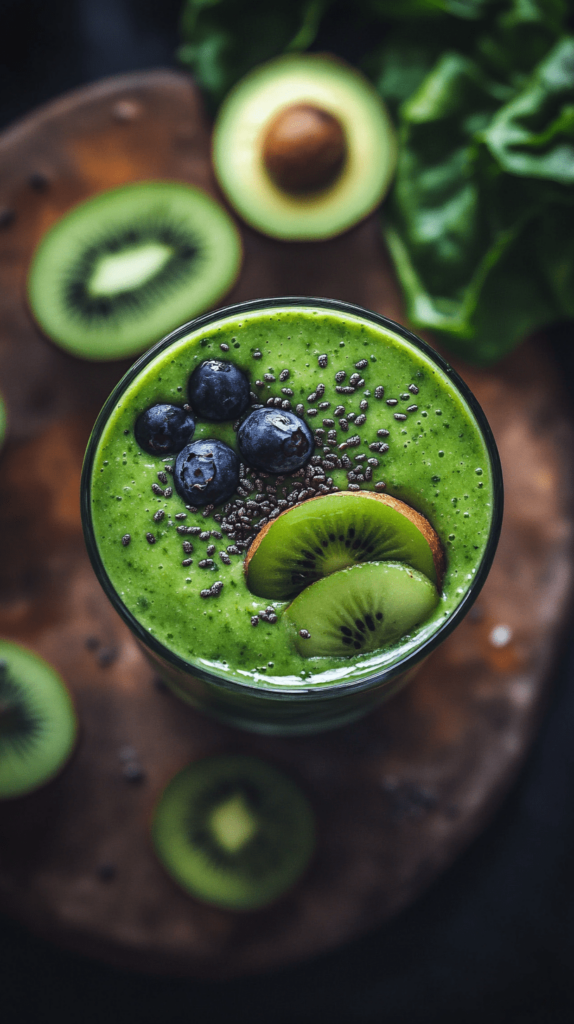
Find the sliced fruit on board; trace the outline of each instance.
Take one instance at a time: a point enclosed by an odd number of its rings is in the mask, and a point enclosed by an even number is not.
[[[375,89],[357,70],[330,56],[307,54],[280,57],[255,69],[233,88],[221,107],[214,130],[213,156],[216,175],[229,200],[246,222],[271,237],[295,240],[328,238],[344,232],[378,206],[390,183],[396,163],[396,143],[394,129],[383,104]]]
[[[245,563],[246,582],[250,590],[258,596],[286,600],[320,578],[349,566],[363,562],[389,560],[404,562],[423,573],[439,588],[444,574],[444,553],[438,536],[426,518],[401,501],[389,495],[366,491],[336,493],[308,500],[283,513],[260,531],[250,548]]]
[[[140,352],[175,328],[209,308],[231,287],[239,270],[242,246],[234,223],[222,207],[200,190],[178,182],[139,182],[103,192],[73,208],[44,235],[32,259],[28,280],[28,300],[38,324],[52,340],[77,356],[95,360],[120,358]]]
[[[36,790],[58,774],[70,756],[75,743],[77,728],[76,718],[71,698],[62,680],[51,666],[32,652],[16,644],[0,640],[0,799],[19,797]]]
[[[323,578],[305,589],[285,611],[284,618],[299,654],[305,657],[347,657],[372,651],[397,641],[428,617],[439,601],[438,591],[425,575],[400,562],[370,562],[353,566]]]
[[[306,868],[314,849],[315,837],[314,817],[306,798],[294,783],[274,767],[255,758],[241,755],[223,755],[205,759],[189,765],[176,775],[167,786],[156,809],[152,829],[155,850],[167,871],[183,889],[202,900],[233,910],[252,910],[269,904],[294,885]]]

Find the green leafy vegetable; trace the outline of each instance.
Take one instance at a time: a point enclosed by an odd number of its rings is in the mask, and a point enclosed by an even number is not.
[[[574,38],[565,32],[567,4],[562,0],[274,0],[273,6],[258,0],[186,0],[182,25],[184,44],[180,53],[216,106],[234,83],[256,64],[288,50],[331,48],[346,58],[360,40],[361,63],[394,114],[399,129],[400,155],[395,184],[384,212],[384,231],[406,299],[408,315],[415,326],[431,329],[454,350],[473,362],[486,363],[505,355],[527,332],[574,315]]]

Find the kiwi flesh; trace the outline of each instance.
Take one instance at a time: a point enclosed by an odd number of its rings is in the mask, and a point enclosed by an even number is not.
[[[284,618],[298,653],[304,657],[346,657],[367,653],[394,643],[426,619],[440,601],[437,589],[425,575],[404,563],[387,561],[362,563],[332,574],[311,585],[298,595],[285,611]]]
[[[73,750],[77,733],[77,722],[71,698],[62,680],[52,667],[36,655],[16,644],[0,640],[0,799],[15,798],[36,790],[53,778],[63,767]]]
[[[264,527],[253,541],[245,562],[246,583],[251,592],[259,596],[281,600],[287,600],[321,578],[357,563],[388,560],[404,562],[426,575],[436,587],[440,587],[444,570],[444,555],[440,540],[428,520],[405,503],[390,496],[367,491],[340,492],[308,500],[283,513]]]
[[[75,355],[93,360],[122,358],[140,352],[173,329],[209,308],[230,288],[240,267],[241,245],[236,227],[224,209],[204,192],[178,182],[142,182],[108,190],[76,206],[45,234],[33,257],[28,278],[28,302],[39,325],[52,340]]]
[[[309,861],[315,844],[315,828],[313,812],[299,788],[279,770],[258,759],[242,755],[219,755],[189,764],[174,777],[164,791],[155,812],[152,828],[152,837],[157,855],[172,878],[187,892],[203,901],[231,910],[252,910],[268,905],[299,880]]]

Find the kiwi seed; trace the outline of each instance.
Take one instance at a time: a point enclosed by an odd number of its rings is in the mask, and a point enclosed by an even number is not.
[[[307,866],[314,848],[315,834],[314,816],[306,799],[295,784],[277,769],[255,758],[242,755],[220,755],[190,764],[177,774],[166,787],[154,814],[152,835],[156,853],[168,872],[183,889],[200,899],[227,909],[250,910],[265,906],[275,900],[297,881]]]
[[[18,797],[31,792],[45,784],[61,770],[71,753],[76,739],[77,723],[71,698],[63,682],[52,667],[36,655],[17,644],[0,641],[0,799]]]

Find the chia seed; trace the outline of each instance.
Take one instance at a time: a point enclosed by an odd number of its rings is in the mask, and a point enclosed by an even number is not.
[[[339,371],[335,374],[335,380],[337,384],[340,384],[345,380],[346,376],[346,371],[343,370]]]
[[[360,489],[360,485],[356,483],[349,483],[347,489],[350,491],[359,491]]]
[[[166,484],[167,484],[167,476],[165,472],[166,471],[160,471],[156,474],[161,483]]]
[[[368,402],[366,399],[362,399],[364,400],[361,400],[360,405],[359,407],[362,412],[366,411],[368,408]]]
[[[280,372],[279,376],[279,380],[282,382],[288,379],[290,375],[290,373],[289,369],[284,369]]]
[[[163,509],[158,509],[153,516],[154,521],[157,522],[162,522],[160,521],[164,519],[165,513]]]
[[[211,591],[210,589],[202,589],[200,592],[200,597],[206,599],[212,596]]]
[[[146,539],[150,545],[152,545],[156,543],[156,539],[154,535],[148,532],[147,534],[146,532]]]
[[[415,395],[419,393],[419,388],[414,384],[409,384],[408,389],[411,393]]]
[[[186,518],[187,517],[187,513],[177,513],[174,518],[177,520],[182,520]]]
[[[407,412],[410,412],[408,413],[414,412],[418,410],[418,406],[416,405],[409,405],[411,406],[407,407]]]
[[[405,414],[395,413],[394,416],[395,420],[400,421],[406,421],[407,417]]]
[[[268,383],[275,382],[276,378],[274,374],[270,373],[265,373],[263,376],[263,380]]]
[[[317,395],[316,391],[307,396],[307,401],[310,403],[314,403],[317,399]]]
[[[343,386],[337,385],[335,389],[337,393],[347,395],[351,395],[355,393],[355,389],[350,386]]]
[[[253,351],[252,356],[255,359],[260,359],[262,356],[261,350],[257,349]]]
[[[379,491],[383,491],[386,487],[386,483],[382,481],[378,481],[374,486],[375,486],[375,490]]]
[[[219,552],[219,556],[221,560],[224,564],[229,565],[231,564],[231,560],[229,556],[229,555],[224,552]]]
[[[213,560],[210,558],[205,558],[207,559],[203,559],[198,562],[198,566],[203,569],[208,568],[212,568],[214,564]]]
[[[216,550],[216,546],[213,544],[209,544],[206,550],[206,555],[210,556],[214,554]]]
[[[182,548],[185,554],[191,554],[193,551],[193,545],[188,541],[184,541],[182,545]]]
[[[324,418],[322,421],[324,427],[333,427],[335,426],[335,422],[333,419],[329,418]]]
[[[356,388],[361,380],[361,376],[357,373],[353,373],[349,379],[349,385],[354,388]]]
[[[399,400],[395,399],[388,399],[386,403],[388,406],[393,407],[397,405]]]
[[[368,365],[368,360],[366,359],[362,359],[355,363],[355,367],[357,370],[361,370],[365,369]]]
[[[225,352],[229,351],[229,345],[228,345],[225,343],[221,343],[220,345],[220,349]]]
[[[130,534],[126,534],[122,537],[121,542],[124,547],[127,547],[130,543],[131,539],[131,535]]]
[[[299,634],[302,638],[307,639],[311,638],[311,635],[309,631],[305,629],[300,629]]]
[[[164,496],[164,491],[159,485],[154,482],[151,486],[152,492],[158,496]]]
[[[323,354],[318,356],[318,364],[320,368],[324,369],[327,367],[328,363],[328,358],[327,354]]]
[[[334,409],[334,414],[337,418],[343,416],[345,413],[345,407],[341,405],[339,405]]]
[[[295,412],[299,417],[303,417],[305,410],[303,405],[299,403],[299,404],[296,405]]]
[[[211,591],[214,596],[218,596],[222,590],[224,585],[223,581],[217,581],[211,586]]]
[[[285,387],[281,389],[283,394],[289,397],[292,397],[294,393],[292,389],[288,387]]]
[[[251,625],[254,627],[258,625],[259,623],[259,617],[255,615],[251,617]]]
[[[355,425],[358,426],[362,426],[366,421],[366,416],[363,414],[358,415],[355,420]]]
[[[185,558],[187,559],[182,560],[181,564],[184,568],[192,564],[193,560],[194,559],[189,558]]]
[[[384,388],[381,384],[381,386],[377,386],[374,391],[374,397],[377,399],[382,399],[384,396]]]
[[[313,417],[317,415],[318,410],[315,408],[308,408],[307,410],[307,414],[309,417]]]
[[[382,437],[388,437],[390,432],[386,429],[379,429],[377,432],[377,436]]]

